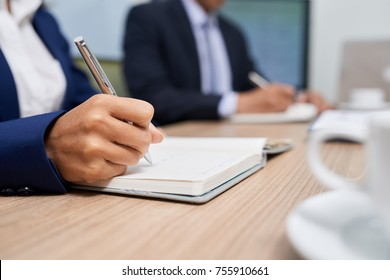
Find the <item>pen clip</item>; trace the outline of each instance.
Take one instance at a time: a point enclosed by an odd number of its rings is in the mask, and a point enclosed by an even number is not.
[[[85,41],[82,36],[79,36],[74,39],[74,41],[82,56],[84,60],[91,72],[100,88],[104,93],[113,95],[117,95],[115,90],[109,80],[100,64],[95,56],[89,49]]]

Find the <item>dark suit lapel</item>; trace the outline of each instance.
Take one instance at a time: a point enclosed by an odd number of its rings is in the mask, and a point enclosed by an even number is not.
[[[233,47],[232,41],[233,39],[231,37],[231,33],[229,33],[229,29],[226,24],[222,17],[218,17],[220,29],[223,37],[230,61],[232,61]]]
[[[2,121],[19,118],[20,114],[19,111],[19,107],[16,87],[12,72],[11,71],[3,53],[0,48],[0,94],[2,95],[0,105],[0,121]]]
[[[48,20],[48,14],[47,14],[40,9],[36,12],[36,14],[32,23],[35,30],[42,41],[51,53],[56,59],[61,60],[62,56],[61,55],[61,51],[58,47],[58,43],[55,39],[58,35],[56,32],[55,28],[51,28],[50,25],[51,21]]]
[[[59,37],[58,29],[54,26],[50,26],[53,24],[53,20],[52,16],[47,13],[42,7],[36,13],[32,23],[35,30],[38,35],[49,51],[53,56],[60,64],[63,70],[67,83],[66,87],[65,98],[69,97],[69,93],[71,92],[71,86],[68,82],[70,79],[70,73],[67,71],[69,62],[67,57],[68,53],[62,49],[61,50],[62,46],[61,46],[63,38]]]
[[[177,37],[182,38],[184,47],[186,51],[189,55],[191,65],[195,65],[196,67],[197,79],[197,83],[200,88],[200,69],[198,52],[197,51],[195,38],[192,29],[190,21],[181,1],[182,0],[172,0],[171,3],[172,12],[172,16],[175,20],[175,24],[179,33]]]
[[[238,71],[240,66],[237,63],[236,56],[235,58],[234,54],[237,54],[236,50],[234,49],[236,45],[232,36],[231,32],[229,32],[230,29],[223,19],[224,18],[218,17],[220,29],[224,40],[227,53],[230,64],[231,71],[233,80],[233,87],[234,89],[236,83],[235,79],[238,75],[239,74],[234,71]]]

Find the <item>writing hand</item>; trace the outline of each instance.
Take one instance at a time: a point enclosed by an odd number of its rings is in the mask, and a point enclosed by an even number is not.
[[[301,93],[297,97],[296,101],[299,103],[310,103],[316,106],[318,110],[319,113],[329,109],[334,109],[334,106],[329,103],[328,102],[328,101],[319,94],[315,92],[311,91],[305,91]]]
[[[293,87],[281,84],[271,84],[263,88],[256,88],[239,94],[238,100],[237,113],[261,113],[280,112],[284,111],[291,105],[293,101],[294,91]]]
[[[163,138],[161,134],[150,122],[154,113],[154,109],[149,103],[135,99],[118,97],[105,94],[98,94],[59,118],[47,133],[45,143],[47,155],[52,160],[62,177],[67,181],[75,183],[89,183],[110,178],[124,173],[129,165],[135,165],[148,150],[150,144],[161,142]],[[134,124],[130,125],[122,120],[128,120]]]

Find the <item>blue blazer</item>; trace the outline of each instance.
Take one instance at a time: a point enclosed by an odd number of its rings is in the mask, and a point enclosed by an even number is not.
[[[151,3],[140,5],[131,9],[127,18],[124,45],[125,56],[124,63],[125,76],[130,91],[133,96],[150,102],[155,108],[154,120],[161,124],[165,124],[190,119],[215,119],[219,118],[217,110],[221,97],[214,95],[202,95],[201,90],[200,69],[195,40],[187,14],[180,0],[169,0],[167,1],[156,1]],[[253,88],[248,79],[248,73],[254,69],[253,65],[249,57],[245,41],[241,31],[233,24],[223,17],[219,16],[220,29],[226,46],[231,68],[233,81],[232,88],[238,92]]]
[[[67,110],[69,110],[83,102],[97,92],[90,85],[86,76],[74,66],[70,56],[67,42],[60,32],[59,27],[53,16],[41,7],[33,18],[33,25],[37,33],[53,56],[60,62],[67,81],[66,91],[61,111],[24,118],[20,118],[17,91],[12,73],[2,51],[0,50],[0,192],[6,193],[20,190],[25,187],[37,193],[62,193],[66,191],[65,185],[63,180],[46,154],[44,142],[46,129],[60,116]]]

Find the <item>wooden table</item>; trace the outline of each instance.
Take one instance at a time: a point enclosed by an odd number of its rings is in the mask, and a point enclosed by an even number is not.
[[[84,191],[72,191],[66,195],[19,197],[0,197],[0,259],[296,259],[300,258],[286,237],[285,224],[286,218],[290,211],[304,199],[324,191],[323,187],[312,175],[308,167],[305,156],[308,124],[258,125],[240,125],[227,122],[186,122],[165,128],[168,135],[183,136],[254,136],[280,138],[292,137],[295,146],[293,150],[269,159],[266,167],[206,204],[196,205]],[[346,143],[332,143],[324,146],[324,160],[335,170],[353,178],[359,177],[362,172],[361,164],[363,160],[361,145]]]

